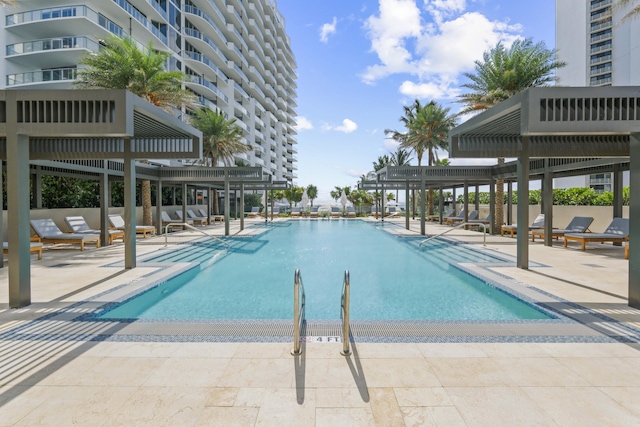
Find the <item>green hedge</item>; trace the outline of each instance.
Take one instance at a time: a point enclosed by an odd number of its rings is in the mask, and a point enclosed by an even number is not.
[[[553,189],[553,205],[600,206],[613,206],[613,192],[605,192],[597,193],[592,188],[578,187],[565,189]],[[541,204],[541,190],[529,190],[529,205],[537,205]],[[479,192],[479,204],[489,204],[489,192]],[[623,205],[629,205],[630,190],[628,186],[623,188]],[[518,204],[518,195],[517,191],[512,191],[512,204]],[[476,192],[469,192],[469,203],[475,203],[476,197]],[[458,203],[463,203],[463,197],[462,195],[457,198]],[[507,202],[507,194],[505,191],[505,205]]]

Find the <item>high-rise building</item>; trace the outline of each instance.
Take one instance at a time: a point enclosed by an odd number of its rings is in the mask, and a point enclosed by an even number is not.
[[[557,71],[558,85],[579,87],[592,86],[640,86],[640,18],[631,17],[623,19],[634,3],[622,8],[618,0],[556,0],[556,48],[558,52],[558,59],[568,64]],[[555,181],[560,186],[588,186],[598,192],[611,191],[613,180],[611,172],[583,177],[563,178]],[[624,173],[624,181],[628,183],[628,173]]]
[[[146,47],[151,42],[155,50],[171,53],[166,69],[183,71],[187,76],[185,87],[193,92],[201,104],[214,110],[219,110],[237,119],[236,123],[243,130],[243,141],[251,147],[250,153],[237,155],[237,159],[253,166],[260,166],[276,180],[292,180],[296,178],[295,135],[296,64],[285,29],[285,20],[278,10],[275,0],[86,0],[81,2],[70,0],[18,0],[16,5],[2,10],[5,26],[0,32],[0,43],[5,46],[5,58],[0,63],[0,71],[4,76],[0,88],[15,89],[49,89],[73,87],[80,57],[99,50],[101,41],[112,35],[129,36]]]

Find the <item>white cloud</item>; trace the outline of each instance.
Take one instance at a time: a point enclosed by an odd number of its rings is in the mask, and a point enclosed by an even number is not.
[[[303,116],[298,116],[296,119],[296,125],[295,127],[297,131],[308,130],[314,129],[313,128],[313,126],[310,120]]]
[[[468,0],[424,0],[424,7],[421,11],[417,5],[417,0],[379,0],[379,11],[367,19],[365,25],[371,44],[371,50],[377,54],[379,62],[366,68],[361,77],[363,82],[369,84],[393,74],[406,74],[411,77],[404,81],[399,88],[400,93],[410,98],[429,99],[453,99],[460,94],[458,80],[463,72],[473,71],[474,61],[482,58],[482,54],[501,41],[508,46],[517,38],[522,30],[521,25],[512,25],[507,22],[489,20],[485,15],[476,11],[468,11]]]
[[[333,16],[333,20],[332,23],[326,23],[321,26],[320,31],[320,41],[324,43],[328,43],[328,36],[331,34],[335,34],[336,32],[337,18]]]
[[[346,133],[350,133],[354,132],[358,128],[357,124],[353,121],[349,119],[345,119],[342,121],[342,125],[338,126],[331,126],[327,124],[323,125],[323,129],[326,130],[331,130]]]
[[[383,143],[383,144],[385,148],[388,152],[395,153],[397,150],[399,146],[399,142],[391,138],[386,138]]]

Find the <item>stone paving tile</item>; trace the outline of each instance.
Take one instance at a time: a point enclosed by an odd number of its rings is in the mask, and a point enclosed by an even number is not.
[[[371,402],[370,402],[374,420],[376,425],[392,427],[400,427],[404,426],[403,416],[392,388],[370,388],[369,391],[371,398]]]
[[[203,409],[199,418],[194,425],[194,427],[245,427],[255,425],[259,410],[258,408],[244,407],[217,407],[208,407]]]
[[[374,420],[371,409],[367,408],[317,408],[315,418],[315,427],[370,427],[374,425]]]
[[[444,407],[401,407],[402,413],[406,427],[414,427],[431,426],[436,427],[440,426],[447,427],[466,427],[467,425],[455,407],[450,406]]]

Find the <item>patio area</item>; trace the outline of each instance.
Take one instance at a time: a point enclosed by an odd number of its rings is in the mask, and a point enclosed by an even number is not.
[[[517,269],[515,261],[507,266],[483,266],[486,274],[499,276],[520,292],[546,295],[558,304],[556,310],[576,321],[574,342],[552,327],[541,336],[533,332],[524,340],[497,339],[476,334],[472,339],[457,337],[457,342],[446,342],[434,327],[433,338],[401,343],[354,341],[351,357],[340,356],[341,342],[304,342],[302,357],[291,356],[292,342],[211,342],[202,330],[189,330],[189,324],[171,326],[152,341],[123,333],[131,324],[116,322],[71,322],[125,288],[166,275],[168,269],[139,263],[135,269],[123,269],[124,244],[83,251],[46,247],[41,262],[31,258],[31,306],[19,309],[8,309],[8,268],[0,269],[0,426],[64,425],[241,426],[509,426],[640,425],[640,311],[627,306],[629,260],[624,259],[623,248],[611,245],[590,244],[584,253],[577,244],[563,249],[561,240],[550,247],[538,242],[529,244],[530,269]],[[487,235],[487,249],[515,260],[517,239]],[[138,258],[163,247],[164,236],[136,240]],[[458,241],[482,245],[482,233],[457,229],[446,236]],[[404,217],[384,221],[398,223],[397,233],[420,235],[420,221],[410,221],[410,231],[404,230]],[[199,233],[184,231],[169,236],[172,246],[202,237]],[[226,228],[218,224],[202,228],[206,233],[223,236]],[[428,223],[425,234],[435,234],[449,227]],[[229,222],[231,236],[241,231],[239,221]],[[247,223],[265,223],[260,219],[246,219]]]

